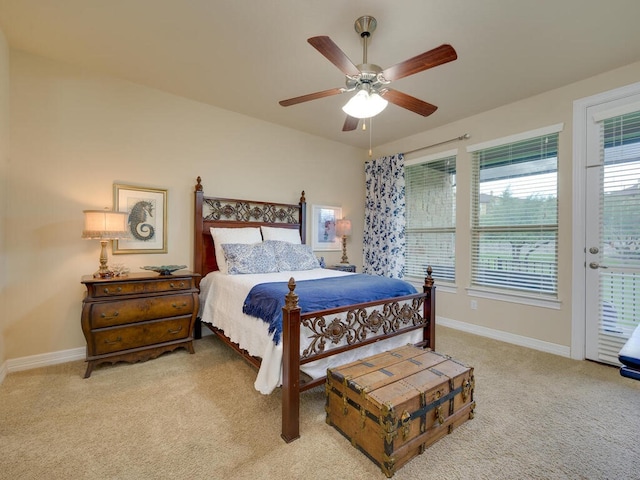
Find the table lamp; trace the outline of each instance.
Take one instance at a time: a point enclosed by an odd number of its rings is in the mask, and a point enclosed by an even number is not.
[[[347,256],[346,249],[346,238],[351,235],[351,221],[346,219],[341,219],[336,221],[336,234],[342,238],[342,249],[343,253],[341,263],[349,264]]]
[[[89,239],[98,239],[101,243],[100,266],[98,271],[93,276],[97,278],[109,278],[115,275],[108,267],[107,262],[108,258],[106,245],[109,240],[128,238],[127,224],[128,214],[125,212],[115,212],[108,209],[103,210],[84,210],[84,229],[82,233],[82,238]]]

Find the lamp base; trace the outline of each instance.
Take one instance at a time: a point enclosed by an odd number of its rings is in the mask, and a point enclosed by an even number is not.
[[[347,264],[349,263],[346,250],[346,236],[343,235],[342,238],[342,256],[341,263]]]
[[[100,266],[98,271],[93,274],[94,278],[110,278],[114,276],[114,272],[107,266],[108,259],[107,250],[106,245],[107,247],[107,240],[101,240]]]

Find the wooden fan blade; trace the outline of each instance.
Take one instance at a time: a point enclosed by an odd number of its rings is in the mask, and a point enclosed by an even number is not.
[[[289,106],[313,100],[327,97],[343,93],[345,88],[335,88],[327,90],[313,93],[280,101],[279,104],[282,106]]]
[[[346,75],[354,76],[360,74],[359,70],[341,49],[327,36],[317,36],[308,39],[308,42],[332,63]]]
[[[352,131],[356,129],[358,127],[359,119],[351,116],[347,115],[342,131]]]
[[[389,81],[393,81],[452,61],[457,59],[457,53],[451,45],[445,44],[433,49],[411,58],[405,61],[390,67],[386,69],[382,72],[382,76]]]
[[[438,107],[396,90],[388,89],[387,91],[381,94],[384,99],[396,105],[409,110],[425,117],[430,115],[436,111]]]

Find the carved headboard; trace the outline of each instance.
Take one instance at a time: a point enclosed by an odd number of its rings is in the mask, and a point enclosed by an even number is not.
[[[306,243],[306,205],[305,192],[303,191],[298,204],[286,204],[260,201],[232,199],[204,196],[201,178],[197,176],[197,182],[195,186],[194,233],[194,271],[204,276],[211,271],[218,270],[210,227],[234,228],[252,226],[266,226],[296,229],[300,232],[302,243]]]

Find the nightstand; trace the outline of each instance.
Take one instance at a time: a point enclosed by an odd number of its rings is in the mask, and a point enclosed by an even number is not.
[[[335,264],[337,265],[328,266],[325,268],[336,270],[347,272],[355,273],[356,271],[356,267],[355,265],[347,264]]]
[[[195,284],[199,275],[184,271],[162,277],[156,273],[133,273],[126,276],[106,279],[83,276],[82,281],[88,290],[83,303],[81,325],[87,344],[87,368],[84,378],[89,378],[95,365],[120,361],[137,362],[154,358],[163,353],[183,347],[193,354],[193,329],[199,306],[198,290]]]

